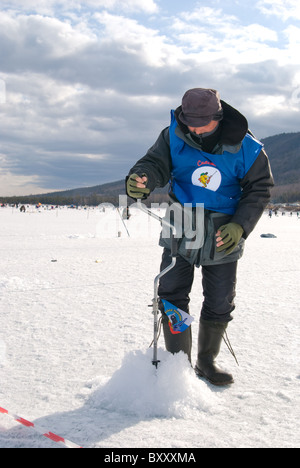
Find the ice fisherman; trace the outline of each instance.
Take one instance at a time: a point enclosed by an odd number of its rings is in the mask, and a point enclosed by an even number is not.
[[[202,267],[202,286],[203,300],[199,324],[197,357],[195,368],[196,375],[204,378],[215,385],[225,385],[233,383],[233,375],[219,368],[215,361],[220,351],[221,344],[235,307],[234,300],[236,294],[237,264],[243,253],[245,241],[256,225],[270,199],[270,188],[274,185],[268,158],[261,142],[256,139],[248,128],[248,122],[240,112],[221,99],[218,90],[202,88],[195,88],[187,91],[182,98],[182,103],[175,111],[171,110],[171,124],[163,130],[155,143],[130,171],[126,181],[127,195],[134,199],[146,199],[155,188],[170,184],[170,203],[191,204],[204,203],[204,243],[199,249],[187,250],[184,235],[179,241],[179,256],[175,267],[161,278],[158,292],[160,299],[164,299],[189,314],[190,293],[193,285],[195,267]],[[172,353],[185,352],[191,362],[192,342],[191,327],[179,334],[172,334],[162,303],[160,304],[166,349]],[[161,271],[170,263],[170,240],[160,237],[160,245],[164,247],[161,265]],[[213,176],[209,184],[200,183],[199,179],[206,171],[208,177]]]

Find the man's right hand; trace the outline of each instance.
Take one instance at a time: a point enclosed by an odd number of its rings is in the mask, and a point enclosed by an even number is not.
[[[140,199],[147,198],[147,197],[150,193],[150,189],[146,187],[148,179],[145,173],[141,177],[137,174],[132,174],[128,177],[126,187],[128,196],[135,199]]]

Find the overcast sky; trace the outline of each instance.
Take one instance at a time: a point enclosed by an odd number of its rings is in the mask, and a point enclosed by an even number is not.
[[[179,106],[185,90],[196,87],[209,87],[220,90],[221,98],[240,110],[247,118],[251,129],[259,139],[280,133],[300,131],[300,0],[222,0],[198,1],[184,0],[66,0],[1,0],[0,13],[0,196],[39,193],[101,184],[122,179],[133,165],[155,141],[161,129],[168,125],[170,109]]]

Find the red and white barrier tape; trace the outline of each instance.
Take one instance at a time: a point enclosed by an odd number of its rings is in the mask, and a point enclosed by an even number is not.
[[[17,422],[21,424],[26,427],[31,428],[45,437],[57,443],[60,443],[69,448],[82,448],[82,447],[70,441],[51,432],[46,432],[35,424],[27,420],[16,415],[10,413],[5,409],[1,407],[0,408],[0,413],[5,414],[13,419]]]

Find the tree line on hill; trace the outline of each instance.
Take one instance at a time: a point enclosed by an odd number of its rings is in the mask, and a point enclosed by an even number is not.
[[[270,160],[272,170],[275,182],[275,186],[272,190],[272,203],[294,203],[300,201],[300,132],[294,133],[285,133],[266,138],[262,140]],[[90,187],[80,188],[70,190],[51,193],[25,196],[5,197],[0,197],[0,203],[17,204],[15,203],[28,204],[35,204],[40,203],[50,205],[60,205],[97,206],[103,203],[111,203],[118,206],[119,200],[119,195],[125,195],[125,187],[124,180]],[[148,199],[147,204],[154,203],[161,203],[168,200],[168,187],[161,189],[156,189]]]

